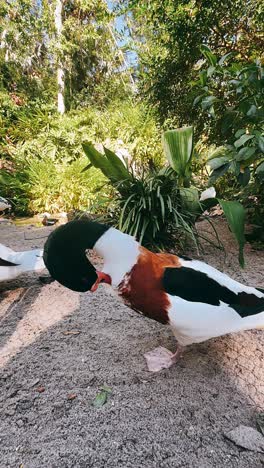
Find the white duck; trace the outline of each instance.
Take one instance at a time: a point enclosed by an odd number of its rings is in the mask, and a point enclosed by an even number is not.
[[[45,267],[43,260],[43,249],[37,249],[28,251],[16,252],[0,243],[0,281],[7,281],[15,278],[26,272],[34,271],[38,271],[44,269]]]

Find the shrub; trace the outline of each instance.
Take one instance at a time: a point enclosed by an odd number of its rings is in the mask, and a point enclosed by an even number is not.
[[[118,194],[115,199],[115,205],[118,209],[119,218],[118,225],[119,229],[134,236],[142,243],[157,248],[165,248],[172,245],[173,241],[180,247],[183,248],[187,237],[192,239],[196,244],[195,230],[194,223],[195,217],[189,210],[184,207],[174,171],[170,168],[164,168],[157,171],[153,170],[146,174],[136,175],[132,174],[131,179],[117,185]]]
[[[116,104],[112,103],[108,108],[100,110],[94,107],[72,111],[60,117],[53,114],[50,109],[40,106],[35,109],[30,120],[28,115],[29,109],[27,105],[20,107],[14,104],[10,97],[5,96],[7,100],[5,117],[6,127],[0,148],[2,161],[8,161],[12,168],[12,174],[7,175],[8,183],[2,178],[0,185],[1,194],[13,200],[13,205],[17,213],[48,211],[54,212],[58,210],[66,211],[70,209],[87,209],[96,198],[99,211],[104,211],[109,194],[104,186],[102,191],[98,191],[103,184],[103,179],[100,172],[94,170],[84,174],[80,173],[85,165],[81,143],[87,139],[96,144],[103,142],[109,144],[119,153],[128,156],[131,161],[139,161],[143,165],[152,159],[159,163],[161,159],[159,136],[159,132],[152,114],[143,104],[130,101]],[[97,209],[93,203],[93,210]],[[94,191],[98,192],[95,198]]]
[[[97,192],[100,188],[102,192],[101,196],[107,196],[108,193],[105,184],[105,180],[100,171],[93,169],[88,173],[82,171],[87,163],[84,157],[77,159],[70,164],[65,161],[54,162],[52,158],[48,156],[44,156],[41,160],[33,157],[29,158],[23,162],[23,167],[20,166],[14,173],[5,173],[5,176],[0,179],[0,187],[1,193],[12,201],[13,207],[17,214],[23,214],[45,212],[55,213],[63,211],[70,211],[71,209],[82,210],[90,209],[94,201],[98,196]]]
[[[174,130],[169,130],[163,134],[163,147],[170,166],[158,171],[154,171],[151,167],[147,173],[143,171],[136,173],[122,162],[117,155],[105,147],[104,154],[100,153],[90,143],[84,143],[83,148],[90,162],[86,169],[92,166],[100,169],[118,193],[115,199],[115,204],[119,207],[118,214],[119,218],[118,225],[121,230],[135,236],[144,244],[152,244],[163,247],[170,244],[172,240],[171,232],[180,232],[186,234],[197,244],[197,234],[195,228],[195,220],[204,212],[207,207],[220,203],[232,231],[239,245],[239,260],[242,266],[244,265],[243,250],[245,242],[244,231],[244,210],[240,203],[215,199],[215,192],[213,188],[204,193],[203,202],[199,203],[199,193],[197,188],[191,185],[192,179],[191,166],[193,154],[193,127],[187,127]]]
[[[239,184],[243,187],[249,183],[251,178],[256,178],[260,181],[264,179],[264,115],[263,92],[264,81],[261,63],[257,60],[253,63],[245,64],[235,61],[232,53],[227,54],[219,59],[207,47],[203,45],[202,50],[207,60],[206,64],[200,72],[200,79],[197,93],[199,93],[194,102],[195,105],[200,105],[205,123],[204,129],[208,136],[210,142],[219,145],[211,153],[208,163],[212,171],[211,176],[211,183],[229,171],[234,174]]]

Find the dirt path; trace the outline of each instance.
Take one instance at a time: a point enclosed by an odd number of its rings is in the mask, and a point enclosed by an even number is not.
[[[264,377],[263,373],[264,333],[255,331],[225,337],[188,348],[179,365],[153,375],[147,371],[143,353],[161,344],[173,351],[175,344],[170,329],[138,315],[120,303],[102,287],[94,294],[79,294],[67,290],[56,283],[41,286],[37,276],[26,275],[11,283],[1,285],[0,332],[0,362],[2,367],[0,377],[0,467],[25,468],[142,468],[220,468],[224,467],[253,468],[263,467],[263,455],[241,449],[226,439],[223,434],[241,424],[255,427],[255,416],[264,406]],[[235,278],[249,284],[264,287],[264,254],[247,248],[247,268],[242,272],[238,268],[234,244],[228,232],[221,225],[229,255],[224,265],[224,256],[209,248],[204,257],[206,261],[229,272]],[[18,250],[42,246],[49,228],[41,229],[0,226],[0,242]],[[102,408],[97,409],[90,404],[103,384],[107,384],[112,390],[109,400]]]

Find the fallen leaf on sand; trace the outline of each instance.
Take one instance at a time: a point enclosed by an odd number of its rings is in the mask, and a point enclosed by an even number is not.
[[[144,354],[144,356],[147,362],[148,370],[151,372],[158,372],[163,369],[168,368],[173,364],[172,359],[173,353],[165,348],[163,347],[158,347]]]
[[[242,447],[248,450],[257,452],[264,453],[264,437],[256,430],[252,428],[247,426],[242,425],[224,434],[224,436],[233,442],[238,446]]]
[[[43,393],[45,391],[45,387],[44,386],[40,386],[36,388],[36,391],[39,393]]]
[[[64,331],[63,334],[66,335],[78,335],[82,332],[79,330],[67,330],[69,331]]]
[[[108,400],[108,396],[111,392],[112,391],[111,388],[105,385],[106,386],[101,387],[101,389],[100,393],[98,393],[92,403],[93,406],[97,408],[99,408],[103,406],[107,401]]]
[[[73,393],[71,395],[70,393],[67,397],[68,400],[74,400],[77,396],[77,394]]]

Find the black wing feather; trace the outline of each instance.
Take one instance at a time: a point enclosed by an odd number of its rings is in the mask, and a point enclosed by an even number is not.
[[[163,277],[163,285],[165,290],[168,294],[180,297],[191,302],[200,302],[217,306],[220,305],[220,301],[224,302],[234,309],[242,317],[253,315],[264,311],[264,298],[260,298],[252,294],[244,292],[236,294],[228,288],[220,284],[205,273],[185,267],[178,268],[166,268]]]
[[[18,266],[18,264],[13,263],[6,260],[2,258],[0,258],[0,266],[6,267],[11,266]]]

